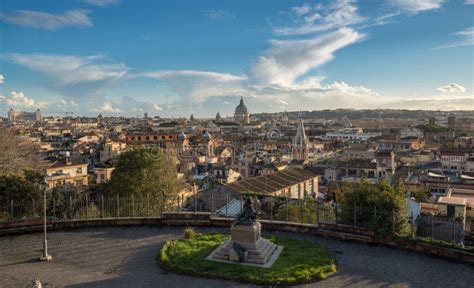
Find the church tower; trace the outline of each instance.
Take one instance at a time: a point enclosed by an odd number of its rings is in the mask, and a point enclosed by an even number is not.
[[[188,151],[189,149],[189,141],[187,137],[183,131],[181,131],[179,135],[178,133],[178,155],[180,155],[180,152],[183,153]]]
[[[294,160],[301,160],[306,161],[308,158],[308,147],[309,145],[304,126],[303,121],[300,117],[295,138],[294,138],[292,147],[293,157]]]
[[[16,114],[14,110],[12,109],[14,108],[10,108],[10,110],[8,112],[8,121],[12,122],[15,121]]]
[[[206,130],[203,135],[205,146],[206,144],[206,150],[208,159],[212,159],[210,158],[214,157],[214,142],[210,133]]]

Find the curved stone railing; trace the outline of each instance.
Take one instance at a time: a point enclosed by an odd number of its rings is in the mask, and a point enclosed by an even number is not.
[[[424,243],[405,240],[400,238],[394,239],[374,236],[373,232],[366,228],[330,223],[321,222],[319,226],[311,224],[304,224],[278,221],[260,220],[263,230],[294,232],[295,233],[303,233],[334,238],[346,241],[353,241],[404,249],[442,257],[466,263],[474,264],[474,253],[466,251],[444,247],[436,246]],[[211,213],[199,212],[182,212],[178,213],[165,213],[160,217],[107,218],[72,220],[56,220],[48,219],[47,226],[49,231],[91,227],[122,226],[197,226],[220,227],[230,227],[234,220],[230,218],[219,218],[211,217]],[[4,223],[0,223],[0,235],[13,235],[23,233],[41,232],[43,228],[43,221],[40,219],[33,219]]]

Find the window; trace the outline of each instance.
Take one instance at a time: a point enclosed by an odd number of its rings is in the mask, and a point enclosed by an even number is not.
[[[76,169],[76,173],[78,174],[82,174],[82,167],[80,167]]]

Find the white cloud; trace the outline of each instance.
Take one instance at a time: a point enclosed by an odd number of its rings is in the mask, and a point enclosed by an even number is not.
[[[275,40],[270,40],[270,48],[261,55],[250,67],[245,76],[237,76],[232,74],[203,71],[184,70],[178,71],[154,71],[137,75],[155,79],[165,84],[164,88],[187,100],[195,100],[190,103],[203,101],[212,97],[241,96],[265,99],[265,101],[277,101],[280,106],[288,106],[288,95],[304,100],[313,97],[335,97],[330,93],[346,95],[378,95],[366,87],[351,86],[342,82],[337,82],[327,85],[320,84],[324,77],[305,77],[309,72],[333,59],[336,51],[362,39],[365,36],[351,28],[340,28],[332,31],[310,37],[305,39]],[[326,20],[326,24],[333,23],[322,30],[336,28],[340,25],[359,22],[345,19],[358,12],[352,1],[338,1],[328,6],[316,5],[310,6],[294,7],[292,12],[300,17],[304,17],[308,23],[315,20],[316,11],[322,11]],[[225,104],[234,104],[229,101],[221,101]],[[186,101],[183,106],[190,105]]]
[[[272,40],[270,49],[265,52],[262,56],[258,57],[256,61],[247,73],[252,83],[261,84],[291,85],[297,78],[302,76],[311,70],[318,67],[334,58],[334,52],[360,40],[365,36],[350,28],[341,28],[341,29],[318,36],[310,39],[298,40]]]
[[[295,15],[295,25],[291,27],[278,27],[274,30],[276,34],[285,35],[298,35],[331,30],[362,22],[364,18],[358,14],[358,8],[353,0],[337,0],[325,5],[316,5],[310,6],[308,3],[298,7],[293,7],[292,11]]]
[[[298,6],[292,7],[291,11],[297,15],[304,15],[308,13],[312,10],[312,7],[307,3],[304,4],[300,6]]]
[[[240,81],[244,78],[226,73],[222,73],[206,71],[188,70],[163,70],[161,71],[157,71],[142,73],[143,76],[158,79],[163,79],[177,77],[188,77],[204,79],[212,80],[220,82],[229,82]]]
[[[13,107],[32,108],[38,108],[43,107],[47,104],[44,102],[37,102],[34,100],[25,96],[23,92],[20,92],[12,91],[10,95],[10,97],[5,97],[7,96],[0,95],[0,103],[4,103],[8,105]]]
[[[474,0],[466,0],[465,4],[468,5],[474,5]]]
[[[114,108],[111,102],[104,102],[101,108],[95,109],[92,110],[96,112],[113,113],[118,113],[123,112],[122,110],[118,108]]]
[[[76,10],[70,10],[66,11],[62,14],[54,14],[28,10],[19,10],[11,14],[0,13],[0,21],[22,26],[35,28],[49,30],[54,30],[65,27],[88,27],[93,26],[92,21],[88,15],[89,11],[78,9]]]
[[[390,0],[391,4],[407,12],[412,13],[416,13],[430,10],[439,9],[443,4],[447,0]]]
[[[124,96],[119,99],[106,99],[103,103],[98,105],[102,107],[98,109],[91,107],[90,111],[91,110],[97,112],[106,112],[115,113],[130,114],[134,115],[138,112],[146,112],[150,113],[156,112],[160,112],[164,110],[162,106],[158,105],[157,103],[153,103],[148,101],[144,101],[138,100],[133,97],[128,96]]]
[[[465,88],[462,86],[458,84],[455,83],[451,83],[444,86],[437,88],[438,91],[446,93],[460,93],[465,92]]]
[[[247,81],[245,77],[232,75],[232,74],[205,71],[183,70],[166,70],[164,71],[156,71],[139,74],[138,76],[142,76],[155,79],[164,82],[169,89],[175,94],[184,98],[200,102],[209,97],[226,95],[240,90],[244,88]]]
[[[265,86],[253,86],[250,88],[254,94],[258,95],[257,100],[267,102],[274,98],[278,99],[276,102],[284,105],[296,110],[302,108],[300,103],[305,103],[305,108],[310,109],[316,108],[321,109],[321,108],[358,107],[371,106],[381,102],[378,92],[362,86],[353,86],[343,82],[334,82],[330,84],[322,84],[323,77],[309,77],[305,79],[288,86],[271,85]],[[292,107],[288,102],[294,103]]]
[[[79,57],[81,56],[50,55],[42,54],[14,54],[7,54],[5,57],[18,64],[26,67],[34,71],[42,72],[52,76],[59,82],[58,85],[69,85],[87,82],[106,81],[110,81],[119,80],[125,77],[127,70],[126,65],[119,63],[104,63],[100,61],[105,57],[99,55]]]
[[[469,27],[464,30],[454,33],[452,34],[460,40],[458,40],[453,42],[449,44],[438,47],[436,47],[436,49],[440,49],[456,47],[461,46],[474,46],[474,26],[470,27]]]
[[[81,0],[84,2],[89,4],[98,6],[103,7],[111,5],[118,3],[118,0]]]
[[[444,97],[432,97],[404,99],[393,100],[384,105],[380,106],[383,108],[398,109],[414,109],[437,110],[449,111],[452,110],[474,110],[474,96],[460,97],[453,98],[442,96]]]
[[[3,75],[1,73],[0,75],[0,84],[3,84],[5,79]]]
[[[395,21],[394,18],[395,18],[401,14],[400,12],[393,12],[391,13],[383,14],[379,16],[372,18],[371,21],[357,27],[359,28],[359,29],[372,27],[377,26],[385,25],[391,23]]]
[[[474,34],[474,26],[473,26],[471,27],[470,27],[464,30],[454,33],[454,35],[469,36],[473,36]]]
[[[157,104],[153,104],[153,109],[158,112],[163,110],[163,108]]]

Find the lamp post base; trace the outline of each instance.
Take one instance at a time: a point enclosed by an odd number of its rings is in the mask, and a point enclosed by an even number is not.
[[[39,260],[42,261],[50,261],[52,260],[52,256],[50,255],[45,255],[44,257],[44,255],[40,257]]]

